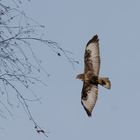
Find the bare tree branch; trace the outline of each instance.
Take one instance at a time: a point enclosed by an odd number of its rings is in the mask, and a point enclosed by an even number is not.
[[[60,47],[56,42],[49,40],[45,39],[39,34],[40,30],[44,28],[44,26],[40,24],[36,21],[26,15],[24,11],[20,11],[20,4],[22,4],[22,0],[11,0],[16,6],[16,8],[5,5],[3,0],[1,0],[0,3],[0,90],[2,98],[0,100],[0,104],[1,108],[0,111],[0,115],[2,118],[6,118],[3,109],[11,116],[13,115],[10,109],[13,105],[13,102],[10,100],[12,95],[16,98],[23,108],[29,119],[32,122],[37,133],[41,133],[48,137],[48,133],[37,123],[32,114],[29,106],[28,102],[40,101],[40,98],[35,95],[30,87],[36,83],[40,83],[45,86],[47,86],[45,82],[44,82],[38,77],[33,75],[40,75],[42,71],[45,75],[49,76],[49,74],[42,66],[40,61],[33,50],[34,49],[32,45],[34,42],[38,42],[44,46],[45,46],[55,53],[56,55],[60,56],[64,56],[72,66],[74,68],[75,63],[79,63],[72,57],[73,53]],[[34,97],[34,98],[25,97],[25,94],[21,92],[18,85],[19,85],[30,91]],[[13,93],[9,95],[9,89],[13,89]],[[33,61],[29,58],[29,53]],[[7,101],[5,102],[3,101],[3,97]],[[12,94],[16,93],[15,96]],[[29,1],[31,0],[26,0]]]

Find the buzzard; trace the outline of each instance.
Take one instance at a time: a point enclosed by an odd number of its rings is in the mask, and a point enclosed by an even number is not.
[[[96,103],[97,98],[98,94],[98,84],[99,84],[108,89],[112,88],[111,87],[111,83],[109,79],[110,78],[104,77],[99,77],[100,63],[100,57],[99,44],[99,40],[97,35],[96,35],[90,40],[89,41],[86,46],[84,60],[85,65],[84,72],[83,74],[78,74],[76,78],[82,80],[83,82],[83,86],[81,94],[81,102],[84,108],[87,113],[88,116],[91,116],[92,111]]]

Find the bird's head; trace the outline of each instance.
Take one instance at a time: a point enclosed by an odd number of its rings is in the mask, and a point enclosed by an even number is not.
[[[82,80],[83,82],[84,78],[84,74],[78,74],[76,77],[76,79]]]

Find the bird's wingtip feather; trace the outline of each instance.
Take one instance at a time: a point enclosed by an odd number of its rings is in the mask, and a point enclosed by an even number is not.
[[[83,106],[89,118],[90,117],[92,116],[92,112],[87,109],[84,105],[82,101],[81,102],[81,103]]]
[[[98,36],[97,34],[94,36],[93,37],[91,40],[93,42],[98,42],[99,41]]]
[[[91,38],[87,44],[87,46],[91,43],[98,43],[99,41],[98,35],[97,34],[93,36],[92,39]]]

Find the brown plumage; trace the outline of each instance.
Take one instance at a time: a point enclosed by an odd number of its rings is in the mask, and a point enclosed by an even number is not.
[[[99,44],[99,40],[97,35],[96,35],[90,40],[89,41],[86,46],[84,60],[85,64],[84,73],[82,74],[77,75],[77,78],[83,81],[83,86],[81,96],[81,102],[83,106],[86,111],[88,116],[91,116],[92,111],[96,103],[97,98],[98,94],[98,84],[99,84],[108,89],[112,88],[111,87],[111,83],[109,79],[110,78],[104,77],[99,77],[100,63],[100,59]]]

